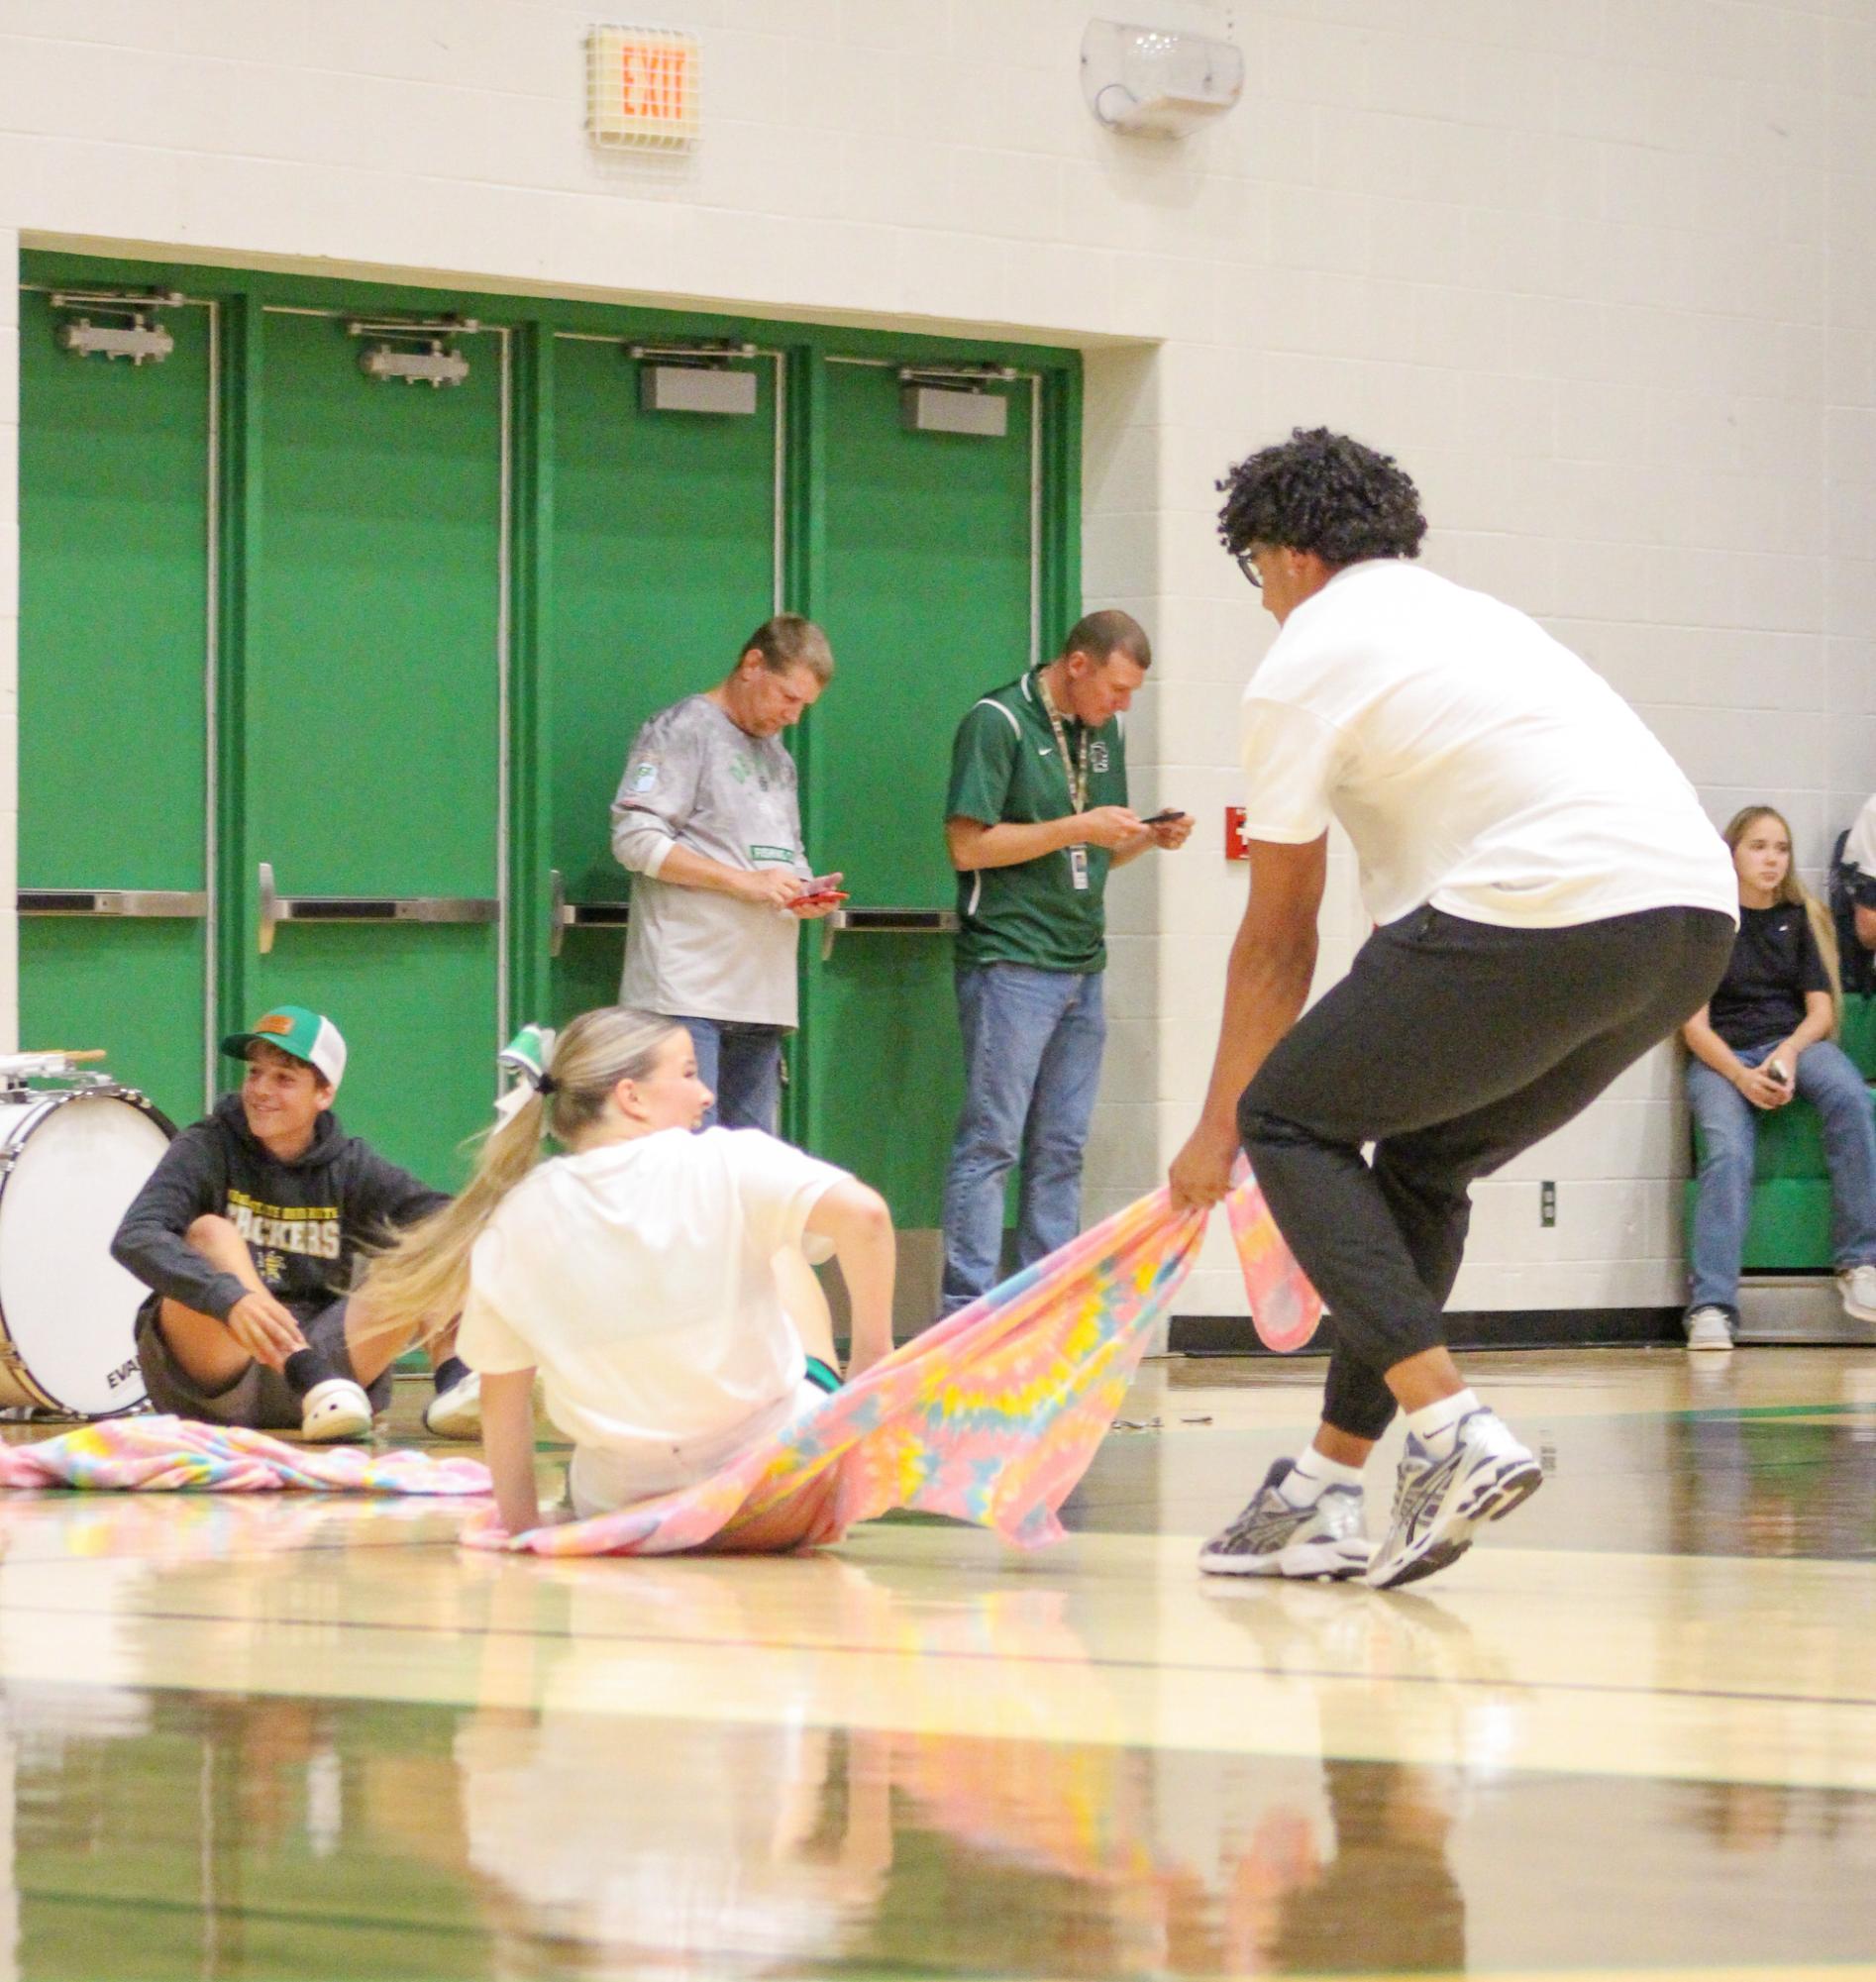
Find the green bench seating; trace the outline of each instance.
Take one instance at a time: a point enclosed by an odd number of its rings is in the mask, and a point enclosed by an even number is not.
[[[1831,1266],[1829,1186],[1819,1117],[1812,1106],[1801,1099],[1761,1117],[1758,1128],[1752,1208],[1742,1261],[1747,1271],[1828,1272]],[[1876,1078],[1876,996],[1846,994],[1838,1044],[1868,1080]],[[1686,1189],[1685,1213],[1690,1232],[1698,1188],[1691,1180]]]

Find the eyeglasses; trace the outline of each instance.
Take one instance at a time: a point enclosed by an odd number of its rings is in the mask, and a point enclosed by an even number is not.
[[[1248,549],[1234,554],[1235,561],[1247,581],[1255,588],[1261,590],[1263,586],[1263,579],[1254,562],[1255,551]]]

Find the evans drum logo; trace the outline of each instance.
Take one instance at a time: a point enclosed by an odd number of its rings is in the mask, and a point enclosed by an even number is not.
[[[140,1367],[138,1359],[133,1356],[107,1375],[107,1388],[114,1390],[127,1381],[138,1376]]]

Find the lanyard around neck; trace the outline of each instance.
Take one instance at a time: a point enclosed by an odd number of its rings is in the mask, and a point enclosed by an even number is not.
[[[1042,670],[1038,668],[1035,678],[1041,704],[1049,720],[1063,767],[1073,812],[1079,814],[1087,809],[1089,779],[1088,769],[1090,734],[1088,726],[1082,723],[1076,760],[1071,764],[1064,725],[1045,680]]]

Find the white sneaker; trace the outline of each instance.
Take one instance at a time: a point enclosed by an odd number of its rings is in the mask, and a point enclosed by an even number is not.
[[[372,1427],[372,1409],[366,1391],[350,1379],[330,1378],[314,1386],[303,1398],[301,1435],[306,1442],[342,1442],[368,1437]]]
[[[1714,1304],[1704,1304],[1690,1310],[1683,1319],[1689,1351],[1730,1351],[1734,1346],[1730,1316],[1723,1307]]]
[[[434,1396],[423,1411],[423,1424],[434,1437],[473,1441],[479,1437],[481,1430],[479,1404],[479,1373],[470,1370],[466,1376],[450,1387]]]
[[[1477,1526],[1510,1513],[1542,1484],[1542,1471],[1534,1457],[1489,1408],[1482,1407],[1463,1415],[1454,1429],[1450,1449],[1439,1458],[1410,1431],[1401,1463],[1391,1528],[1373,1559],[1365,1579],[1374,1588],[1393,1588],[1426,1577],[1456,1561],[1471,1546]]]
[[[1374,1549],[1365,1532],[1363,1496],[1359,1487],[1326,1486],[1312,1504],[1299,1509],[1284,1497],[1280,1484],[1295,1469],[1290,1459],[1274,1462],[1259,1490],[1237,1518],[1205,1544],[1199,1557],[1200,1569],[1210,1574],[1276,1576],[1297,1579],[1346,1579],[1364,1573]]]
[[[1847,1315],[1861,1320],[1876,1322],[1876,1264],[1859,1264],[1839,1271],[1836,1277],[1841,1304]]]

